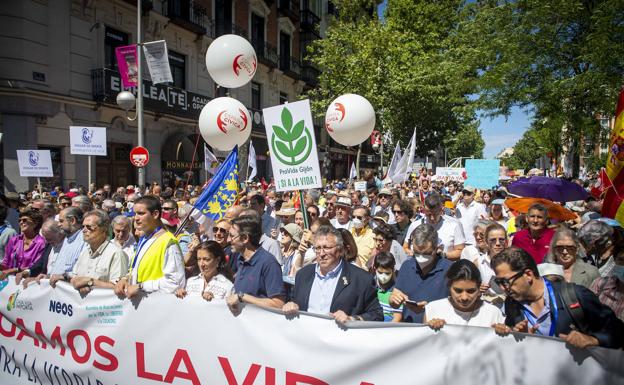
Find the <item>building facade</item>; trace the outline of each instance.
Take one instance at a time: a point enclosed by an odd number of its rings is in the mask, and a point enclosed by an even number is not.
[[[203,183],[203,141],[199,136],[197,122],[201,109],[211,98],[227,95],[237,99],[247,106],[253,117],[252,139],[256,151],[259,177],[270,178],[271,174],[261,109],[297,99],[306,89],[317,84],[318,71],[305,61],[306,47],[321,36],[333,7],[325,0],[142,0],[142,41],[166,40],[174,84],[152,84],[145,65],[143,82],[145,146],[150,152],[150,161],[146,168],[146,182],[156,181],[166,185],[189,179],[194,183]],[[107,126],[107,156],[92,157],[91,168],[94,183],[118,186],[136,183],[136,171],[129,161],[129,152],[137,143],[137,130],[134,110],[127,113],[116,105],[116,96],[122,89],[115,56],[115,47],[137,43],[137,13],[136,0],[20,0],[0,3],[1,40],[6,53],[0,59],[0,114],[2,186],[7,191],[26,191],[37,181],[19,176],[16,149],[49,149],[52,155],[54,178],[41,178],[45,186],[87,185],[89,172],[86,156],[70,154],[69,126]],[[206,49],[215,38],[230,32],[245,37],[255,48],[259,63],[255,78],[248,84],[238,89],[222,89],[213,82],[206,69]],[[356,150],[341,148],[329,139],[320,121],[315,119],[315,129],[325,176],[329,178],[346,176]],[[242,149],[241,165],[246,165],[246,149]],[[368,157],[364,156],[361,165],[366,169]]]

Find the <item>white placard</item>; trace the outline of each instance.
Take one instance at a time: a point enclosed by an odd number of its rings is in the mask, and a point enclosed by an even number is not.
[[[445,167],[436,167],[436,176],[443,177],[462,177],[463,173],[465,172],[465,168]]]
[[[17,154],[20,176],[25,177],[53,177],[52,163],[50,150],[17,150]]]
[[[156,84],[168,82],[173,82],[173,80],[170,68],[166,42],[165,40],[156,41],[143,43],[143,46],[146,60],[153,84]]]
[[[366,191],[366,186],[367,182],[365,181],[358,181],[354,182],[354,187],[356,191]]]
[[[107,156],[106,127],[94,127],[74,126],[70,126],[70,153],[74,155],[92,155]]]
[[[309,100],[305,100],[291,103],[263,109],[264,120],[273,173],[275,179],[276,191],[302,190],[322,187],[322,180],[320,174],[320,168]]]

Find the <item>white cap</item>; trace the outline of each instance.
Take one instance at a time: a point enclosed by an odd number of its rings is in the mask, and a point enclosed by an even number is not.
[[[542,263],[542,264],[537,265],[540,276],[553,275],[564,277],[564,271],[563,266],[559,264],[549,263]]]

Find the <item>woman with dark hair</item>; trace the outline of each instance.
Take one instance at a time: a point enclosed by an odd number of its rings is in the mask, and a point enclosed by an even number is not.
[[[175,293],[177,297],[182,298],[188,295],[197,296],[201,295],[205,300],[210,301],[214,300],[223,301],[230,295],[233,289],[233,276],[230,269],[227,264],[225,254],[218,242],[214,241],[205,241],[197,246],[193,251],[198,264],[200,273],[186,281],[186,288],[177,289]]]
[[[6,275],[18,273],[25,269],[30,268],[43,254],[46,244],[45,239],[39,234],[43,221],[43,216],[38,212],[28,208],[20,212],[19,217],[19,223],[20,233],[10,238],[6,245],[4,258],[0,266],[2,270],[0,274],[0,279],[3,279]]]
[[[494,324],[504,322],[504,317],[500,310],[495,306],[481,300],[481,293],[479,289],[481,284],[481,276],[478,268],[468,260],[459,260],[451,265],[446,275],[450,296],[447,298],[434,301],[425,305],[425,311],[424,322],[434,330],[438,330],[446,324],[488,327]]]
[[[350,231],[346,229],[338,229],[340,232],[343,238],[345,249],[345,261],[354,265],[359,266],[357,262],[358,249],[354,238]]]

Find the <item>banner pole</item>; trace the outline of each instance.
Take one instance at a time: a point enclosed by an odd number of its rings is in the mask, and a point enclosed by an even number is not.
[[[88,155],[88,188],[87,188],[89,193],[91,193],[92,172],[92,156],[90,155]]]
[[[191,216],[191,214],[196,210],[193,206],[193,209],[189,211],[189,212],[181,223],[176,230],[174,234],[174,236],[178,236],[182,231],[187,224]]]
[[[40,196],[42,196],[42,189],[40,177],[37,177],[37,180],[38,188]]]
[[[304,195],[303,190],[299,190],[300,206],[303,215],[304,223],[304,227],[306,230],[309,229],[308,216],[308,214],[306,210],[304,199]]]

